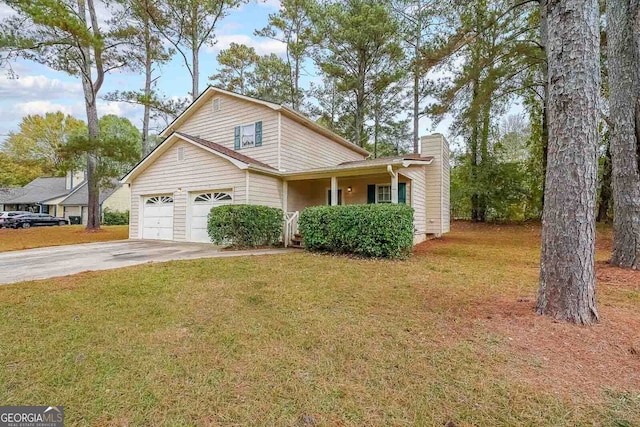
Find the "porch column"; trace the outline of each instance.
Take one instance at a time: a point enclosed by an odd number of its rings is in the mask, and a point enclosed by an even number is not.
[[[285,213],[288,211],[288,181],[284,180],[282,182],[282,208]]]
[[[397,172],[392,175],[391,176],[391,202],[394,204],[398,204],[398,176]]]
[[[338,205],[338,182],[337,177],[333,176],[332,178],[331,176],[331,197],[330,206],[334,206]]]

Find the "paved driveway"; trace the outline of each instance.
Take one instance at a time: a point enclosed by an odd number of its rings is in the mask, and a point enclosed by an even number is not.
[[[209,244],[151,241],[143,241],[129,240],[50,247],[0,253],[0,284],[6,284],[29,280],[43,279],[73,274],[85,271],[112,269],[146,263],[199,258],[273,254],[286,252],[286,249],[276,249],[245,251],[221,251],[220,247]]]

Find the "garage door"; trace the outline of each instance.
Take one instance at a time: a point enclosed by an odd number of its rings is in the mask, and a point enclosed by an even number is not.
[[[173,240],[173,197],[169,195],[147,197],[144,199],[143,216],[143,231],[142,238],[146,239],[169,240]]]
[[[190,231],[190,241],[201,242],[211,242],[207,229],[208,215],[212,207],[232,203],[232,193],[229,191],[225,192],[221,191],[216,192],[213,191],[209,192],[200,192],[191,194]]]

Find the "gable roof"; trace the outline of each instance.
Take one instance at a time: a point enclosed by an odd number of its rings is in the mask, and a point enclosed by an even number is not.
[[[88,205],[88,187],[87,182],[83,182],[61,202],[58,204],[66,206],[84,206]],[[120,188],[123,186],[117,179],[115,180],[111,180],[111,185],[105,188],[100,188],[99,199],[99,204],[101,204]]]
[[[173,133],[181,125],[202,105],[215,93],[227,95],[239,99],[261,105],[276,111],[280,112],[291,119],[309,128],[314,131],[327,137],[335,142],[348,148],[362,155],[367,156],[371,154],[366,150],[354,144],[300,113],[286,106],[255,98],[240,94],[212,86],[208,86],[189,106],[185,111],[184,111],[159,134],[164,137]]]
[[[259,161],[250,157],[237,152],[224,146],[198,137],[192,136],[182,132],[175,132],[175,134],[192,141],[202,146],[213,150],[219,153],[233,158],[249,165],[251,164],[265,168],[275,170],[273,171],[277,170],[265,163]]]
[[[23,193],[4,202],[6,203],[17,204],[35,204],[43,202],[47,200],[63,196],[70,192],[66,188],[66,177],[39,177],[23,187]]]
[[[169,146],[179,140],[187,142],[206,150],[213,154],[228,160],[240,169],[252,169],[270,174],[278,174],[278,171],[272,167],[264,163],[223,146],[219,144],[183,133],[179,132],[174,132],[154,149],[125,175],[120,181],[122,183],[128,183],[167,150]]]

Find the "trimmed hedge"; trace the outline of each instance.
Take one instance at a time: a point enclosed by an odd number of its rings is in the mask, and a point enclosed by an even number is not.
[[[267,207],[265,206],[236,204],[238,205],[226,205],[212,208],[208,217],[208,233],[213,243],[229,245],[236,247],[255,247],[269,245],[276,245],[281,237],[284,225],[284,215],[281,209]]]
[[[324,251],[340,253],[348,253],[365,257],[398,258],[404,257],[410,254],[413,244],[414,226],[413,221],[413,209],[406,204],[368,204],[364,205],[328,206],[311,207],[304,209],[300,215],[298,224],[300,233],[303,237],[305,248],[314,251]]]
[[[103,213],[103,217],[102,224],[107,225],[129,225],[129,211],[122,212],[118,211],[113,211],[105,209]]]

